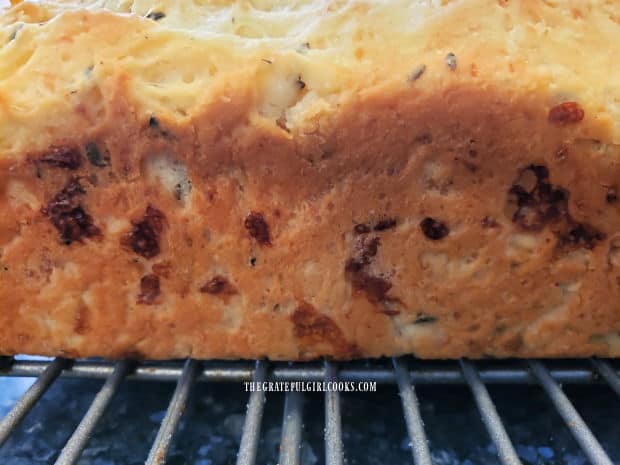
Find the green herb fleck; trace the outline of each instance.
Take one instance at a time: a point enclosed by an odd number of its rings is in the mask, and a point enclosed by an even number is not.
[[[18,24],[13,30],[10,34],[8,38],[8,42],[14,41],[16,37],[18,32],[23,26],[23,24]]]
[[[301,54],[305,54],[310,48],[310,44],[309,42],[305,42],[303,43],[297,47],[296,51]]]
[[[146,16],[148,19],[152,19],[154,21],[158,21],[166,17],[166,14],[161,11],[152,11]]]
[[[297,85],[300,90],[302,90],[306,87],[306,83],[305,83],[300,75],[297,79],[296,82]]]
[[[166,17],[165,13],[158,11],[154,11],[149,13],[145,16],[149,19],[156,21],[158,21]]]
[[[102,156],[101,152],[95,142],[90,142],[86,144],[86,151],[87,157],[90,163],[95,166],[100,167],[105,167],[109,165],[110,158],[107,154]]]
[[[426,69],[426,65],[422,64],[421,64],[412,71],[407,78],[408,82],[413,82],[419,79],[424,73]]]
[[[159,120],[159,119],[154,116],[150,116],[148,123],[150,129],[151,129],[159,135],[165,138],[170,139],[174,139],[174,135],[170,133],[170,132],[163,128]]]
[[[437,318],[433,316],[426,314],[422,313],[418,313],[418,314],[414,322],[414,324],[420,324],[433,323],[437,321]]]
[[[455,54],[451,52],[446,55],[445,60],[446,63],[450,70],[454,71],[457,67],[457,59]]]

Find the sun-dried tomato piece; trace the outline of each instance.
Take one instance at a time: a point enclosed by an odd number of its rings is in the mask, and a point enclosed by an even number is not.
[[[217,275],[210,280],[200,288],[200,292],[205,293],[216,295],[232,295],[237,293],[237,291],[233,285],[229,282],[227,278]]]
[[[301,302],[300,304],[290,316],[295,337],[299,339],[300,344],[302,348],[311,350],[329,344],[333,349],[334,353],[343,358],[352,358],[358,352],[358,348],[353,344],[348,342],[342,330],[334,320],[328,316],[319,312],[310,304],[306,302]]]
[[[75,147],[65,146],[59,147],[51,147],[47,153],[40,159],[41,162],[56,167],[72,170],[76,170],[81,166],[82,160],[82,156],[79,150]]]
[[[245,219],[244,224],[250,235],[252,237],[261,245],[266,246],[271,246],[270,228],[267,222],[266,222],[262,213],[252,211]]]
[[[62,241],[68,245],[75,241],[80,241],[85,237],[92,237],[100,235],[101,231],[94,223],[92,216],[87,213],[81,204],[77,201],[77,197],[84,195],[86,191],[81,185],[78,179],[72,179],[67,184],[45,207],[41,210],[43,214],[47,215],[51,222],[59,232]]]
[[[517,207],[512,216],[512,221],[522,229],[531,233],[541,231],[547,227],[551,227],[558,240],[556,247],[556,251],[564,253],[577,248],[592,249],[605,238],[605,234],[589,224],[577,222],[571,215],[569,209],[569,192],[561,186],[552,184],[548,168],[543,165],[530,165],[521,170],[518,178],[508,191],[508,203]],[[522,184],[524,179],[530,179],[535,178],[534,184],[526,188]],[[612,202],[615,191],[611,190]]]
[[[581,223],[578,223],[571,225],[566,233],[560,235],[558,247],[562,249],[569,250],[581,247],[591,250],[601,241],[605,239],[605,234],[597,230],[593,227],[589,225]]]
[[[160,279],[157,275],[149,274],[142,277],[140,283],[140,292],[138,296],[137,302],[140,304],[152,305],[160,294],[161,292],[160,283]]]
[[[100,229],[95,225],[92,217],[80,206],[78,206],[57,216],[51,216],[50,219],[60,233],[62,241],[68,245],[75,241],[79,241],[85,237],[93,237],[100,234]]]
[[[163,229],[165,218],[164,214],[159,210],[149,205],[142,220],[133,223],[133,228],[122,240],[123,245],[130,248],[136,253],[146,258],[152,258],[159,254],[160,250],[159,241],[159,236]]]
[[[558,125],[565,125],[579,122],[583,120],[585,113],[584,111],[577,102],[570,101],[561,103],[551,108],[548,115],[549,122]]]
[[[361,270],[350,273],[349,277],[352,287],[358,291],[363,292],[370,301],[376,303],[386,300],[388,291],[392,288],[392,284],[385,278],[371,275],[364,270]]]

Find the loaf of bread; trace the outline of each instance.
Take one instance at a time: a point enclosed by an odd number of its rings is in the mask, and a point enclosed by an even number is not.
[[[309,359],[322,356],[340,359],[411,353],[423,358],[620,356],[620,28],[620,4],[612,0],[193,0],[67,0],[31,3],[14,1],[0,12],[0,352],[88,357]]]

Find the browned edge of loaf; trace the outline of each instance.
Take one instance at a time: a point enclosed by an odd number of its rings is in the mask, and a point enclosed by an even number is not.
[[[0,160],[0,245],[0,354],[31,353],[77,357],[234,358],[308,359],[325,356],[337,359],[410,353],[427,358],[481,357],[540,357],[612,355],[620,324],[619,210],[614,193],[620,174],[618,147],[572,137],[572,129],[579,121],[558,124],[546,99],[538,95],[515,95],[506,90],[455,84],[432,96],[403,86],[382,85],[364,91],[334,111],[290,131],[273,121],[247,118],[257,98],[250,87],[227,83],[219,91],[230,99],[212,102],[181,126],[153,114],[154,120],[136,114],[120,77],[99,118],[54,141],[56,147]],[[192,193],[172,193],[146,174],[149,157],[166,152],[188,170]],[[15,193],[21,185],[30,193],[26,200]],[[98,149],[99,157],[88,157],[86,147]],[[70,151],[78,153],[79,167],[71,159]]]

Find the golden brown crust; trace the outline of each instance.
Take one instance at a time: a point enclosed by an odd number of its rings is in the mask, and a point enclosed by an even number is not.
[[[121,70],[105,79],[100,103],[106,111],[95,121],[41,136],[46,146],[0,155],[0,340],[0,352],[84,356],[168,358],[172,357],[306,359],[323,355],[340,358],[414,353],[422,358],[620,355],[620,204],[614,196],[620,177],[620,151],[608,119],[593,117],[592,99],[559,100],[540,89],[529,89],[471,77],[468,57],[457,54],[459,77],[450,82],[451,67],[429,68],[414,81],[386,76],[351,93],[340,94],[337,103],[286,124],[255,111],[265,95],[252,79],[260,72],[254,65],[210,83],[209,98],[183,119],[148,111],[133,94],[132,75]],[[92,101],[84,97],[77,114],[91,107]],[[314,84],[308,78],[304,93]]]
[[[270,357],[276,359],[308,358],[324,354],[339,358],[413,352],[423,357],[493,356],[577,356],[614,354],[606,335],[616,334],[620,272],[618,264],[618,205],[607,200],[607,192],[620,176],[616,149],[593,141],[568,139],[569,130],[548,123],[546,110],[535,97],[523,98],[458,86],[444,96],[411,96],[408,90],[391,91],[383,87],[342,108],[320,134],[296,133],[294,138],[276,126],[232,128],[234,149],[201,132],[199,120],[193,126],[198,136],[186,137],[183,129],[159,121],[175,138],[152,135],[148,122],[112,122],[94,138],[110,156],[108,167],[90,165],[82,148],[82,166],[75,170],[39,162],[48,153],[33,153],[23,162],[4,162],[0,171],[5,192],[1,199],[2,262],[0,350],[5,353],[21,352],[118,357],[133,351],[148,357]],[[544,166],[550,173],[539,182],[565,191],[571,222],[597,231],[597,239],[568,241],[563,219],[553,218],[535,230],[527,230],[517,221],[511,199],[513,185],[534,189],[522,171]],[[84,187],[79,202],[101,232],[98,236],[80,238],[68,244],[42,209],[74,178]],[[183,201],[145,174],[148,158],[162,151],[173,154],[187,169],[193,189]],[[153,255],[126,246],[126,238],[142,224],[149,208],[157,208],[164,218],[154,229],[159,251]],[[246,223],[249,212],[259,212],[270,229],[270,246],[253,237]],[[238,292],[226,297],[201,290],[216,276],[224,277]],[[440,220],[450,232],[438,239],[428,238],[420,225],[426,217]],[[144,297],[143,279],[156,275],[161,289],[152,299]],[[63,141],[66,146],[83,148],[90,140]],[[202,118],[207,121],[215,117],[206,111]]]

